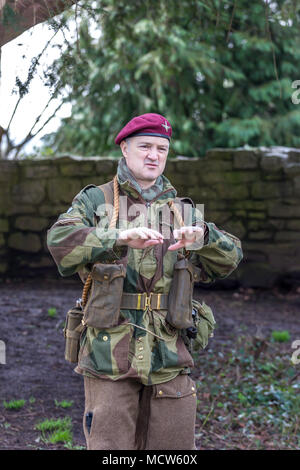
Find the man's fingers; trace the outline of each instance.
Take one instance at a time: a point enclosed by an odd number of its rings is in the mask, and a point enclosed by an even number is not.
[[[170,251],[174,251],[179,249],[185,246],[183,241],[179,241],[169,246],[168,249]]]
[[[142,240],[152,239],[157,240],[162,243],[163,241],[163,235],[156,231],[157,230],[150,229],[146,227],[136,227],[138,228],[129,229],[125,231],[122,233],[120,238],[124,240],[131,241],[129,240],[144,239]]]
[[[203,234],[203,230],[201,227],[195,226],[189,226],[185,227],[182,227],[179,229],[174,230],[174,236],[176,239],[180,239],[184,238],[188,240],[194,239],[196,237],[198,240]]]

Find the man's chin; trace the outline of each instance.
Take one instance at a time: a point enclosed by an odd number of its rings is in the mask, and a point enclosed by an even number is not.
[[[145,171],[140,177],[140,179],[146,182],[149,182],[155,180],[159,175],[160,177],[161,173],[157,167],[156,168],[150,169],[150,168]]]

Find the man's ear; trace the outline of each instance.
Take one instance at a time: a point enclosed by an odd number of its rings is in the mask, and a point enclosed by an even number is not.
[[[122,140],[124,141],[121,141],[120,146],[122,153],[126,160],[128,154],[127,151],[128,153],[128,148],[126,140]]]

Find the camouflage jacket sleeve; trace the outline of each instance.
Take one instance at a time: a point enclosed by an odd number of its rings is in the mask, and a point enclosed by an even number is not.
[[[201,282],[205,283],[209,283],[219,279],[225,278],[231,274],[237,267],[243,257],[242,249],[240,240],[233,235],[216,227],[215,223],[205,222],[205,234],[204,243],[201,249],[191,251],[190,259],[192,263],[202,268],[201,271]]]
[[[95,215],[99,204],[104,204],[105,201],[103,192],[98,188],[93,185],[88,185],[79,192],[74,198],[71,206],[68,211],[60,215],[57,220],[47,232],[47,242],[48,248],[58,268],[59,273],[64,277],[69,276],[77,272],[86,265],[98,261],[112,261],[119,258],[119,247],[115,247],[115,243],[118,236],[118,229],[99,228],[95,226]]]

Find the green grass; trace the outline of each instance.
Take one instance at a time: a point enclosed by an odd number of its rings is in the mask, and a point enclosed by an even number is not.
[[[54,401],[56,406],[59,407],[64,408],[68,408],[72,406],[73,405],[73,401],[63,400],[60,402],[59,402],[55,399]]]
[[[277,342],[286,342],[290,340],[290,336],[289,332],[285,330],[286,331],[273,331],[272,334],[272,339]]]
[[[71,428],[72,428],[71,418],[67,417],[66,418],[50,419],[46,419],[35,426],[35,429],[41,431],[42,436],[42,440],[46,443],[53,443],[51,444],[62,443],[67,444],[71,446],[73,437]]]
[[[3,405],[6,409],[13,410],[18,410],[22,408],[25,405],[26,401],[27,400],[21,399],[17,400],[12,400],[8,402],[4,401],[3,404]]]
[[[47,441],[53,444],[60,443],[71,443],[72,441],[72,433],[70,429],[67,429],[63,430],[58,430],[49,435]]]
[[[55,318],[57,316],[57,312],[56,308],[48,308],[48,316],[52,318]]]

